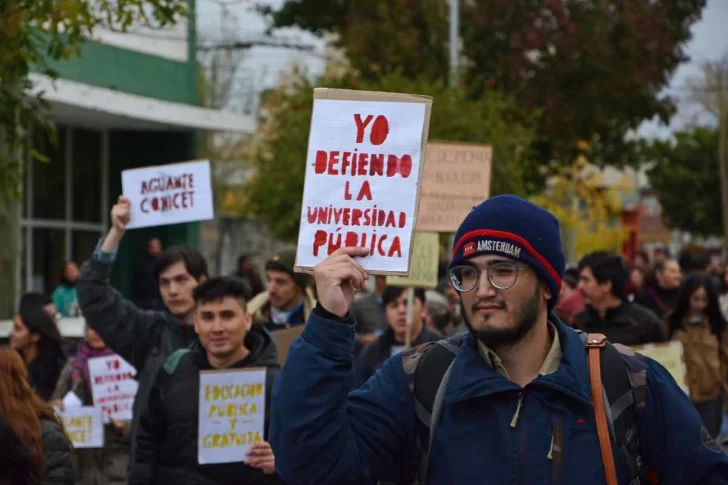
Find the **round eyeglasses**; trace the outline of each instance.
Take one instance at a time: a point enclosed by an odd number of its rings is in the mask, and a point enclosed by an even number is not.
[[[467,292],[471,291],[477,287],[479,283],[481,273],[486,272],[489,281],[493,287],[502,290],[508,289],[515,285],[518,277],[518,269],[526,264],[504,261],[500,261],[489,264],[486,269],[471,265],[463,265],[454,267],[449,270],[449,277],[455,289],[460,292]]]

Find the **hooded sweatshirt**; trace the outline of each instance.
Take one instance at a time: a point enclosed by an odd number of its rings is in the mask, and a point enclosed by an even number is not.
[[[135,448],[134,464],[128,484],[133,485],[171,484],[228,485],[279,484],[277,475],[265,475],[262,470],[252,468],[242,462],[233,463],[198,465],[198,427],[200,371],[214,370],[208,361],[206,351],[197,343],[189,349],[181,350],[171,355],[159,373],[151,391],[149,403],[141,417]],[[238,369],[252,367],[267,367],[266,392],[265,428],[266,440],[269,419],[270,393],[275,378],[280,368],[275,345],[269,334],[260,326],[253,325],[245,338],[245,344],[250,352],[245,358],[232,365],[228,369]]]

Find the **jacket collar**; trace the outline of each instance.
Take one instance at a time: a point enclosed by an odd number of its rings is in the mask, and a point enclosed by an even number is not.
[[[487,363],[480,355],[477,348],[477,343],[472,335],[467,334],[453,362],[449,381],[444,397],[452,403],[506,391],[514,391],[521,390],[520,386],[502,376]],[[558,333],[562,351],[562,356],[558,371],[546,376],[539,376],[527,386],[544,385],[586,404],[592,404],[588,374],[586,349],[578,333],[566,325],[553,315],[549,315],[549,319]]]

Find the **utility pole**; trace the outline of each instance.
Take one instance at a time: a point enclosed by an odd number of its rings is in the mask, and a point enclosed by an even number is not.
[[[459,86],[460,82],[459,75],[459,46],[460,0],[450,0],[449,31],[449,46],[450,68],[449,84],[451,88],[455,88]]]

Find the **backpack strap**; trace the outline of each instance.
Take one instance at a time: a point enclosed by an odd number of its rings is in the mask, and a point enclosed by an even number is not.
[[[163,365],[163,369],[167,374],[171,375],[174,373],[182,358],[185,355],[190,351],[186,348],[181,348],[172,353],[166,360]]]
[[[414,374],[413,399],[416,418],[415,427],[415,456],[417,460],[413,474],[415,483],[425,484],[429,462],[429,451],[434,434],[433,432],[441,416],[445,390],[449,379],[451,366],[454,360],[459,346],[463,338],[463,334],[447,339],[441,340],[430,346],[425,350],[417,365]]]
[[[627,466],[630,478],[629,485],[639,485],[643,483],[656,484],[645,467],[640,452],[639,432],[636,409],[646,406],[646,366],[638,359],[634,359],[635,353],[631,348],[606,342],[604,346],[600,347],[600,368],[602,393],[605,405],[604,409],[611,439],[615,445],[623,462]],[[583,342],[588,347],[588,334],[578,331]],[[592,367],[591,360],[588,367]]]
[[[605,393],[602,385],[601,374],[601,349],[606,346],[607,340],[603,334],[588,334],[586,344],[588,351],[589,374],[591,391],[595,412],[597,431],[605,474],[607,485],[618,485],[616,467],[612,450],[612,441],[605,403]]]

